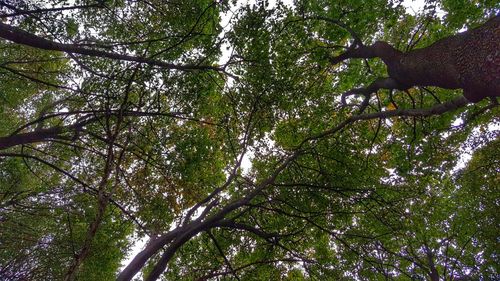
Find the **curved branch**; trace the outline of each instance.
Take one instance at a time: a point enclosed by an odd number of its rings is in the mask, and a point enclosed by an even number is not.
[[[425,117],[442,114],[463,107],[470,102],[463,96],[461,96],[447,102],[435,105],[433,107],[427,108],[406,109],[402,108],[388,111],[382,111],[378,112],[354,115],[345,120],[333,128],[311,137],[305,139],[300,143],[299,148],[310,141],[319,139],[333,134],[344,129],[348,125],[361,120],[368,120],[380,118],[385,119],[398,116],[413,117]]]
[[[360,112],[363,112],[366,107],[368,106],[371,95],[381,89],[387,89],[391,90],[395,89],[404,90],[406,87],[397,82],[395,79],[388,77],[390,78],[380,78],[371,83],[368,87],[353,89],[342,94],[341,99],[342,106],[346,106],[346,97],[353,95],[362,95],[365,97],[360,107]]]
[[[361,45],[357,46],[353,45],[345,52],[337,56],[329,58],[331,64],[334,65],[344,61],[351,58],[360,58],[364,59],[375,58],[379,58],[383,60],[386,65],[392,64],[396,59],[404,54],[400,51],[399,51],[386,42],[382,41],[378,41],[373,44],[369,46]]]
[[[297,150],[281,161],[272,174],[268,178],[264,180],[252,191],[243,197],[233,201],[217,212],[205,218],[201,217],[163,235],[150,242],[143,251],[138,254],[134,258],[123,270],[116,279],[120,281],[130,280],[135,276],[152,256],[170,242],[169,246],[165,251],[162,256],[153,269],[147,280],[156,280],[159,276],[166,268],[167,264],[170,260],[177,249],[196,235],[201,232],[212,228],[217,223],[224,219],[226,215],[250,202],[254,198],[264,189],[274,183],[279,174],[294,160],[298,157],[301,151]]]
[[[213,70],[219,72],[226,73],[224,69],[216,66],[202,65],[193,65],[189,64],[183,65],[169,63],[153,59],[122,54],[95,49],[81,46],[77,44],[64,44],[49,40],[25,31],[16,27],[0,22],[0,37],[19,44],[30,46],[35,48],[55,51],[59,51],[71,54],[78,54],[96,57],[101,57],[118,60],[135,62],[162,67],[162,68],[179,70],[183,71],[204,70]]]
[[[25,144],[41,142],[46,140],[55,139],[62,139],[61,134],[71,131],[77,131],[81,130],[88,124],[98,121],[100,117],[117,116],[120,114],[125,117],[171,117],[189,121],[198,122],[204,124],[217,126],[218,124],[211,122],[202,120],[195,118],[181,116],[182,112],[155,112],[133,111],[125,111],[113,110],[109,111],[103,110],[84,110],[80,111],[63,112],[45,115],[18,128],[11,135],[4,137],[0,137],[0,150],[8,148],[13,146]],[[36,129],[35,131],[24,133],[19,133],[24,129],[47,119],[55,117],[72,115],[76,115],[79,114],[88,114],[78,119],[83,120],[72,125],[62,126],[56,126],[44,129]]]
[[[21,145],[40,142],[47,140],[53,139],[57,139],[61,138],[61,134],[77,128],[79,124],[74,124],[76,125],[66,127],[62,126],[51,127],[51,128],[37,130],[32,132],[25,133],[21,133],[5,137],[0,137],[0,150],[12,147],[17,145]]]

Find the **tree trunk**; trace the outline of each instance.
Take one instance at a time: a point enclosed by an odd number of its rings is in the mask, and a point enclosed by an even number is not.
[[[393,89],[408,89],[415,86],[434,86],[449,89],[463,89],[465,98],[472,102],[477,102],[486,97],[500,97],[500,16],[496,16],[477,28],[458,34],[444,38],[427,47],[410,51],[406,53],[400,51],[385,42],[379,41],[370,46],[360,46],[350,50],[339,56],[331,59],[331,63],[337,63],[350,58],[367,58],[380,57],[387,66],[389,77],[397,82]]]

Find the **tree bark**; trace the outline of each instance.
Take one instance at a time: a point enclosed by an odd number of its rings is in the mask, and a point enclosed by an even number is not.
[[[394,48],[386,42],[379,41],[370,46],[361,45],[329,60],[334,64],[350,58],[371,58],[378,57],[386,64],[389,76],[398,84],[394,89],[408,89],[415,86],[434,86],[449,89],[463,89],[464,95],[469,102],[477,102],[487,97],[500,97],[500,16],[496,16],[477,28],[458,34],[444,38],[427,47],[410,51],[405,53]]]
[[[0,150],[2,150],[13,146],[41,142],[50,139],[60,138],[60,135],[69,128],[61,127],[53,127],[46,129],[41,129],[36,131],[24,133],[17,134],[12,136],[0,137]]]

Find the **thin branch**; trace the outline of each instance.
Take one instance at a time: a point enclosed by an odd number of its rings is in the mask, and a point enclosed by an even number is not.
[[[74,10],[78,9],[95,8],[102,7],[102,5],[100,4],[81,5],[77,5],[69,7],[65,7],[43,8],[39,8],[31,10],[26,10],[18,9],[11,5],[6,4],[4,1],[0,1],[0,6],[5,6],[16,11],[16,12],[13,13],[0,15],[0,18],[5,18],[24,15],[28,15],[40,13],[54,12],[63,11]]]
[[[343,129],[348,125],[361,120],[368,120],[380,118],[385,119],[398,116],[413,117],[411,116],[425,117],[442,114],[465,106],[470,102],[463,96],[458,97],[447,102],[435,105],[433,107],[420,109],[421,108],[411,109],[398,108],[394,110],[354,115],[345,120],[333,128],[311,137],[304,139],[298,147],[301,147],[309,141],[320,139],[333,134]]]
[[[228,267],[235,279],[240,280],[240,279],[236,273],[236,272],[228,259],[224,253],[221,247],[216,239],[213,235],[210,230],[206,232],[208,235],[214,243],[220,255],[223,257],[224,261]]]

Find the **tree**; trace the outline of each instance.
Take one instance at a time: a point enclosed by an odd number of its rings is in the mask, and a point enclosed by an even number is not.
[[[355,34],[355,46],[351,46],[348,51],[338,56],[331,58],[331,63],[337,63],[348,58],[370,58],[377,57],[381,59],[388,68],[389,77],[378,79],[365,88],[352,90],[344,94],[344,101],[346,95],[357,94],[362,94],[366,96],[365,101],[366,107],[372,93],[382,88],[392,90],[406,90],[414,86],[435,86],[450,89],[460,88],[464,90],[464,95],[469,101],[477,102],[486,97],[495,97],[500,96],[500,89],[498,83],[498,76],[497,51],[499,47],[500,37],[498,33],[500,17],[497,16],[475,29],[441,39],[429,46],[404,53],[396,49],[384,41],[378,41],[370,46],[365,46]]]
[[[1,75],[0,168],[0,277],[7,280],[130,280],[141,275],[147,280],[379,280],[440,280],[495,279],[498,275],[497,229],[498,223],[498,115],[498,4],[494,1],[478,1],[473,5],[451,1],[429,1],[418,14],[412,15],[397,1],[296,1],[293,6],[260,2],[246,6],[207,0],[168,2],[158,0],[52,1],[0,1]],[[147,244],[125,265],[126,258],[138,238],[147,238]],[[464,153],[472,153],[471,161],[463,158]],[[445,67],[437,71],[437,58]],[[230,24],[222,26],[230,14]]]

